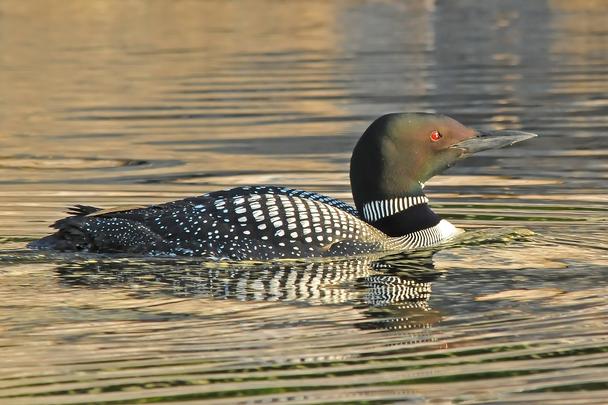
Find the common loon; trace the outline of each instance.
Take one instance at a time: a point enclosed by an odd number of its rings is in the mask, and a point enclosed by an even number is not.
[[[32,249],[161,255],[178,255],[237,260],[249,260],[360,255],[388,251],[403,251],[431,246],[452,238],[461,231],[432,211],[423,189],[425,182],[457,161],[479,151],[505,146],[537,136],[526,132],[508,130],[488,132],[474,130],[445,115],[426,113],[391,113],[376,119],[363,134],[355,146],[350,163],[350,180],[355,207],[336,199],[312,192],[273,186],[251,186],[234,188],[161,204],[142,207],[106,210],[78,204],[67,212],[72,215],[53,223],[56,233],[32,242],[28,245]]]

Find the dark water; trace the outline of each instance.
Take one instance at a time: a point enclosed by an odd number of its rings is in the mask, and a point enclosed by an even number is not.
[[[216,403],[447,403],[604,404],[608,395],[608,171],[608,3],[604,1],[426,1],[404,2],[162,1],[0,2],[0,404],[171,403],[186,401]],[[381,260],[255,264],[50,254],[26,251],[25,243],[46,233],[48,224],[62,216],[65,206],[76,203],[110,206],[154,203],[242,184],[282,184],[350,199],[347,172],[351,147],[371,119],[388,111],[442,111],[475,128],[522,128],[541,134],[540,138],[474,158],[427,183],[427,192],[438,212],[469,232],[466,239],[433,252]]]

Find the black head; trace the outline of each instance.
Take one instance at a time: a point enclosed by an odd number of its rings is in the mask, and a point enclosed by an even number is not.
[[[425,113],[394,113],[382,116],[373,122],[360,138],[354,149],[351,160],[350,175],[352,191],[357,208],[360,212],[367,201],[382,200],[398,197],[422,195],[422,184],[435,175],[445,170],[458,160],[478,151],[505,146],[536,135],[517,131],[481,132],[467,127],[446,115]]]

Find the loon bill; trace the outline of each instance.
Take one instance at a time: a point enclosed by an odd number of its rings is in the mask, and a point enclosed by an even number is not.
[[[433,212],[423,191],[423,183],[456,162],[477,152],[509,145],[537,136],[531,133],[510,130],[486,132],[474,130],[445,115],[422,113],[391,113],[376,119],[361,136],[353,151],[350,167],[350,179],[355,208],[341,201],[317,193],[273,186],[249,186],[214,192],[163,204],[110,210],[80,205],[71,208],[67,217],[54,223],[55,233],[32,242],[28,246],[32,249],[161,255],[179,255],[238,260],[264,260],[288,258],[343,256],[428,247],[442,242],[456,235],[459,230]]]

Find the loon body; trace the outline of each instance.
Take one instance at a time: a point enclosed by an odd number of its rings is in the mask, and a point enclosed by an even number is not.
[[[109,210],[79,205],[68,211],[71,215],[51,225],[58,231],[28,245],[35,249],[161,255],[179,255],[240,260],[264,260],[284,258],[343,256],[412,249],[432,246],[455,236],[460,231],[431,210],[423,190],[423,183],[457,161],[478,151],[505,146],[530,138],[536,135],[518,131],[480,132],[467,127],[444,115],[420,113],[396,113],[382,116],[372,123],[355,146],[351,160],[350,177],[355,207],[336,199],[312,192],[272,186],[251,186],[234,188],[152,206]]]

